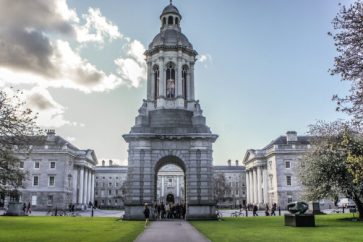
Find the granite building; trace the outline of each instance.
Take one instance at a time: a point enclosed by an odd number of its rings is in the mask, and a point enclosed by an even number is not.
[[[108,166],[105,165],[105,161],[102,161],[102,166],[95,167],[95,187],[94,196],[95,194],[94,202],[95,206],[99,208],[124,208],[124,189],[128,170],[127,166],[114,165],[110,159]]]
[[[46,210],[50,208],[68,208],[69,204],[75,204],[80,208],[85,208],[88,203],[94,200],[94,168],[97,163],[97,159],[94,151],[89,149],[82,150],[71,144],[66,140],[55,134],[54,130],[48,130],[46,136],[42,137],[37,137],[30,148],[30,152],[14,148],[15,155],[21,159],[20,168],[28,173],[27,179],[23,182],[24,188],[18,189],[19,193],[19,200],[26,203],[30,202],[34,210]]]
[[[247,198],[247,204],[256,204],[262,207],[266,204],[272,205],[274,203],[284,209],[288,203],[299,200],[301,199],[302,191],[303,189],[298,177],[298,166],[304,154],[310,147],[309,136],[298,136],[295,131],[288,131],[286,134],[277,138],[263,148],[257,150],[251,149],[246,152],[243,162],[246,168]]]
[[[182,169],[185,176],[185,201],[187,205],[187,219],[215,217],[215,204],[213,184],[212,146],[218,136],[212,133],[210,129],[206,124],[199,101],[195,99],[194,84],[194,66],[197,59],[197,53],[188,39],[181,31],[181,24],[182,16],[171,2],[162,12],[160,16],[160,32],[155,36],[145,53],[147,65],[147,95],[140,109],[134,125],[129,133],[122,136],[128,144],[128,183],[125,204],[125,219],[144,219],[141,212],[145,203],[154,203],[157,199],[157,174],[162,167],[169,164],[177,165]]]
[[[238,208],[240,205],[245,206],[246,204],[246,176],[245,167],[241,166],[238,160],[236,160],[233,165],[231,160],[228,160],[228,164],[224,166],[214,166],[214,176],[221,174],[225,177],[226,184],[229,188],[229,192],[226,191],[225,195],[222,200],[218,202],[218,207]]]

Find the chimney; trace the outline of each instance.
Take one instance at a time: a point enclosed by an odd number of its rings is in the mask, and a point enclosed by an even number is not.
[[[47,137],[47,141],[54,141],[55,137],[55,130],[53,129],[48,129],[47,131],[46,129]]]
[[[287,131],[286,135],[287,141],[287,143],[294,142],[298,141],[297,140],[297,132],[295,131]]]
[[[102,166],[105,166],[105,162],[106,161],[102,160]]]
[[[228,166],[231,166],[231,160],[230,159],[226,162],[228,162]]]
[[[111,160],[109,160],[109,166],[112,166],[113,164],[112,165],[113,161]]]
[[[237,159],[235,162],[236,166],[239,166],[239,161]]]

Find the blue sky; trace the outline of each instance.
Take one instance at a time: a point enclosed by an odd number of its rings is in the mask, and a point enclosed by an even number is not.
[[[200,60],[195,69],[196,97],[200,102],[209,126],[219,137],[214,146],[214,164],[223,164],[229,159],[242,159],[248,148],[261,148],[275,138],[289,130],[294,130],[301,134],[306,133],[308,125],[320,120],[331,121],[345,116],[335,111],[335,104],[330,100],[333,94],[346,94],[349,87],[347,83],[340,82],[339,78],[330,76],[328,69],[332,67],[336,53],[332,39],[326,33],[332,30],[331,22],[339,8],[338,3],[349,4],[352,0],[303,0],[298,1],[278,0],[273,1],[251,0],[230,1],[204,0],[173,0],[183,17],[181,24],[183,33],[187,36],[200,55]],[[44,116],[43,127],[56,128],[56,132],[80,147],[95,149],[98,158],[111,158],[124,163],[127,158],[127,147],[121,136],[129,131],[146,92],[146,83],[143,79],[143,65],[140,52],[142,46],[146,48],[160,28],[159,16],[162,10],[169,2],[164,0],[97,0],[88,1],[60,0],[61,5],[48,7],[64,12],[57,21],[76,30],[77,38],[55,25],[53,18],[43,18],[51,24],[44,26],[32,18],[28,22],[34,21],[32,28],[42,33],[44,38],[49,38],[53,47],[58,43],[57,47],[60,53],[66,53],[67,48],[73,51],[56,62],[66,71],[71,67],[63,67],[68,58],[85,70],[87,62],[104,73],[104,80],[95,86],[91,83],[67,82],[67,78],[79,78],[62,74],[47,76],[54,82],[20,81],[14,77],[19,71],[19,63],[0,63],[0,84],[5,88],[11,84],[29,91],[28,98],[38,94],[52,103],[53,115]],[[104,21],[109,24],[93,28],[85,26],[88,15],[90,23]],[[44,77],[43,71],[22,67],[21,71]],[[17,20],[10,26],[29,27]],[[140,78],[131,78],[130,74],[134,69]],[[103,28],[99,36],[91,35]],[[8,33],[4,32],[0,37],[6,38]],[[1,73],[2,65],[6,72]],[[120,59],[117,66],[115,59]],[[75,15],[80,19],[77,23]]]

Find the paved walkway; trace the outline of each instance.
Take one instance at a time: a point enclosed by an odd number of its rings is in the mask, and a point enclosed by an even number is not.
[[[183,220],[177,220],[173,221],[156,221],[151,223],[145,230],[136,240],[136,242],[208,242],[210,241],[200,233],[191,225],[187,222]]]

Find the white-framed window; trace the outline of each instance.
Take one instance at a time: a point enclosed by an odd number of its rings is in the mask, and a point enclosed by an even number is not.
[[[32,195],[31,204],[32,205],[37,205],[37,196],[36,195]]]
[[[285,168],[289,169],[290,167],[291,169],[291,161],[285,161]]]
[[[48,180],[49,179],[48,185],[51,187],[55,186],[55,176],[49,176]]]
[[[110,181],[109,186],[110,187],[112,187],[112,183]]]
[[[101,190],[101,197],[104,197],[105,195],[105,191],[103,190]]]
[[[55,169],[56,167],[56,162],[55,161],[51,161],[50,164],[50,169]]]
[[[39,176],[33,176],[33,186],[39,186]]]
[[[118,201],[116,198],[115,203],[116,206],[118,202]]]
[[[286,176],[286,182],[287,186],[291,186],[292,182],[292,180],[291,176]]]
[[[52,206],[53,204],[53,195],[49,195],[47,198],[47,204],[48,206]]]
[[[19,166],[20,169],[24,169],[24,161],[20,161]]]
[[[112,195],[112,190],[108,190],[108,195]]]
[[[291,192],[288,192],[287,195],[287,202],[289,203],[293,202],[292,196]]]
[[[34,161],[34,167],[35,169],[39,169],[40,167],[40,162],[38,161]]]

